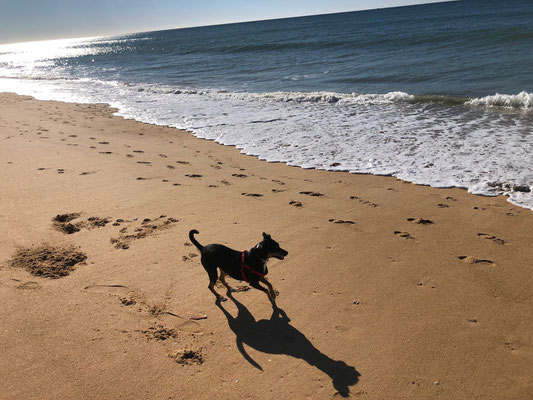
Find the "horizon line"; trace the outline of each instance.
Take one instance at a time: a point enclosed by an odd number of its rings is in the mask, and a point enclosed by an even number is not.
[[[72,40],[93,39],[117,36],[130,35],[145,33],[178,30],[213,27],[229,25],[255,23],[269,21],[303,18],[342,14],[363,12],[401,8],[423,6],[462,1],[460,0],[441,0],[437,1],[432,1],[427,3],[413,4],[385,7],[368,8],[364,9],[347,11],[339,11],[328,13],[311,14],[280,17],[262,19],[258,19],[218,23],[202,25],[196,25],[176,27],[164,27],[147,30],[131,31],[127,32],[125,31],[84,36],[66,37],[61,37],[42,39],[21,41],[0,43],[0,46],[49,41]]]

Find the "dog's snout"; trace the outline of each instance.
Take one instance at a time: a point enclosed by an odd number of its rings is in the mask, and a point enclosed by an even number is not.
[[[285,250],[281,248],[279,248],[276,252],[271,255],[274,257],[283,260],[285,256],[289,255],[287,254],[289,253]]]

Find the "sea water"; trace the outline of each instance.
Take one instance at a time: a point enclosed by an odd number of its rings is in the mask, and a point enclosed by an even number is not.
[[[479,195],[508,195],[511,202],[533,210],[533,0],[472,0],[365,11],[103,37],[0,45],[0,90],[33,96],[39,99],[111,104],[125,118],[189,130],[194,135],[236,147],[261,159],[300,167],[394,176],[410,182],[438,187],[461,187]]]

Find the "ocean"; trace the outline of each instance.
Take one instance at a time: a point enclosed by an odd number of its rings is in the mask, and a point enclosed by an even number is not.
[[[117,109],[117,115],[144,122],[185,129],[199,137],[238,147],[243,152],[271,162],[283,162],[293,166],[391,176],[422,185],[465,188],[472,193],[490,196],[504,194],[513,203],[533,210],[533,0],[468,0],[415,6],[113,36],[0,45],[0,91],[34,96],[38,99],[88,103],[108,103]]]

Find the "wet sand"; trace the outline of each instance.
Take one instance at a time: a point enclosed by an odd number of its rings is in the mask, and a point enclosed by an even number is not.
[[[533,213],[498,198],[477,197],[459,189],[438,189],[414,185],[393,178],[301,169],[260,161],[235,149],[197,138],[176,129],[154,126],[114,117],[108,106],[45,102],[10,94],[0,94],[0,162],[1,168],[0,241],[0,399],[143,399],[279,399],[324,399],[346,397],[369,399],[525,399],[533,397],[533,244]],[[216,305],[195,247],[188,240],[189,229],[199,229],[199,243],[221,243],[238,250],[248,250],[261,240],[262,232],[268,232],[290,254],[283,260],[270,260],[268,278],[279,292],[276,311],[263,293],[230,279],[230,284],[238,289],[227,302]]]

